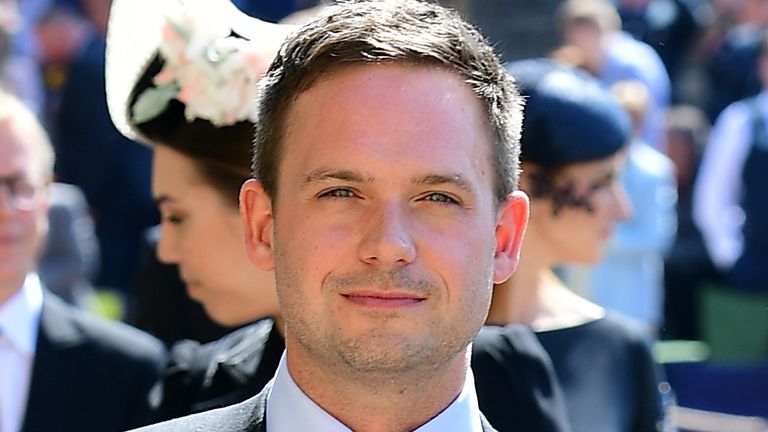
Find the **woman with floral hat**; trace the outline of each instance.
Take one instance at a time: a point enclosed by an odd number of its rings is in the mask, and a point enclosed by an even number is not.
[[[254,322],[205,346],[189,340],[175,344],[170,364],[151,397],[157,421],[238,402],[258,393],[273,376],[284,347],[273,274],[256,269],[247,259],[238,207],[239,187],[250,174],[250,152],[255,113],[251,107],[258,90],[258,83],[289,27],[269,24],[244,16],[225,0],[176,0],[170,1],[118,0],[113,3],[110,19],[107,60],[107,88],[111,117],[122,133],[153,148],[152,192],[163,216],[157,254],[162,262],[177,264],[190,297],[200,302],[209,316],[219,324],[235,327]]]

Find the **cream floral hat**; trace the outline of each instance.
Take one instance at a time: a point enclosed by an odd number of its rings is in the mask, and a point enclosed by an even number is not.
[[[255,120],[254,102],[258,91],[258,81],[268,67],[279,44],[294,27],[267,23],[250,17],[240,11],[228,0],[112,0],[107,36],[106,61],[106,86],[108,107],[113,123],[122,134],[132,139],[149,144],[135,126],[158,116],[172,99],[184,102],[186,119],[203,118],[218,126],[230,125],[243,120]],[[164,59],[164,67],[154,78],[154,86],[139,94],[132,111],[129,105],[135,85],[158,53]]]

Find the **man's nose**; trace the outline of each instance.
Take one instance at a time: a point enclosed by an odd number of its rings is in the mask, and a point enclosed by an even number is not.
[[[386,266],[398,266],[408,264],[416,258],[416,246],[412,234],[412,222],[409,214],[410,210],[399,203],[388,203],[375,210],[375,214],[371,216],[365,227],[365,231],[359,248],[360,258],[364,262]]]

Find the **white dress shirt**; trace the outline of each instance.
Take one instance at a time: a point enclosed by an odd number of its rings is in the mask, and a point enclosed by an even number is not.
[[[693,217],[702,234],[707,249],[714,263],[718,268],[726,270],[732,267],[742,252],[744,241],[741,230],[744,219],[744,215],[740,205],[742,189],[742,171],[752,145],[753,123],[752,107],[744,101],[738,101],[727,107],[718,117],[713,127],[704,153],[696,182],[694,186],[693,205]],[[758,96],[757,102],[760,114],[768,121],[768,95],[764,92]]]
[[[42,288],[37,274],[32,273],[27,276],[21,289],[0,306],[0,385],[0,432],[15,432],[20,430],[24,418],[31,374],[36,345],[43,299]]]
[[[275,376],[273,385],[267,400],[267,432],[289,432],[302,431],[325,432],[350,432],[351,430],[328,413],[313,401],[300,389],[291,376],[286,361],[284,353]],[[443,411],[439,415],[417,429],[413,432],[482,432],[481,416],[477,399],[472,372],[468,368],[463,389],[457,398]]]

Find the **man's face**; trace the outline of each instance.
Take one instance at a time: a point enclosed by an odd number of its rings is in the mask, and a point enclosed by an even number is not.
[[[0,189],[0,304],[19,289],[27,273],[35,268],[40,244],[47,231],[47,206],[45,200],[40,199],[37,204],[30,208],[19,209],[14,206],[14,199],[8,184],[4,182]],[[29,146],[23,142],[24,136],[17,128],[8,123],[0,123],[0,179],[14,179],[31,182],[38,188],[43,189],[43,180],[33,175],[33,158],[29,150]]]
[[[493,199],[493,170],[490,161],[490,130],[483,108],[471,89],[454,74],[434,68],[397,65],[364,65],[345,68],[324,78],[299,96],[289,111],[278,180],[278,193],[269,210],[274,217],[265,237],[270,237],[280,304],[288,328],[287,341],[289,366],[321,365],[338,371],[379,372],[411,371],[436,368],[462,357],[485,318],[490,301],[497,245],[498,213]]]

